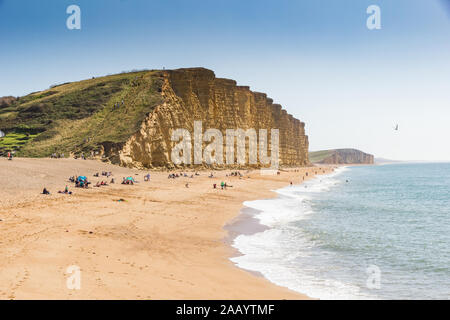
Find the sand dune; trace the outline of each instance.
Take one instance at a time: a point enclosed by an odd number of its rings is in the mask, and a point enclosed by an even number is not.
[[[236,267],[227,259],[235,252],[225,242],[226,232],[222,227],[238,215],[243,201],[274,196],[270,190],[284,186],[291,181],[299,184],[305,171],[309,171],[309,176],[332,169],[303,168],[296,172],[283,172],[278,176],[261,176],[257,170],[250,173],[250,178],[224,177],[229,171],[215,172],[216,178],[207,178],[208,172],[201,172],[201,177],[167,179],[168,172],[151,172],[151,182],[144,182],[143,177],[147,172],[113,166],[96,161],[65,159],[15,159],[11,162],[0,158],[0,270],[0,299],[301,299],[306,297],[274,285],[262,278]],[[117,182],[130,175],[140,182],[134,185],[116,184],[101,188],[75,189],[67,177],[74,175],[86,175],[94,183],[103,179],[93,177],[94,172],[112,171]],[[81,290],[69,290],[66,285],[66,270],[71,264],[81,268]],[[234,186],[226,190],[213,189],[211,185],[225,181]],[[74,192],[72,196],[57,194],[66,185]],[[49,196],[40,194],[44,186],[53,193]]]

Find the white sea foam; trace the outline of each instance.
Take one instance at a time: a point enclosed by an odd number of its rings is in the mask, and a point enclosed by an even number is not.
[[[360,291],[359,287],[342,283],[338,281],[317,278],[314,274],[316,270],[308,270],[306,266],[302,266],[301,271],[294,261],[298,258],[308,258],[306,251],[313,245],[305,239],[296,238],[295,241],[291,241],[281,230],[275,229],[271,229],[249,236],[242,235],[237,237],[232,245],[244,255],[230,259],[241,268],[260,272],[265,278],[274,283],[304,294],[314,298],[327,299],[358,299],[362,298],[373,299],[374,297],[364,294]]]
[[[305,294],[311,297],[326,299],[338,299],[373,298],[360,292],[359,287],[342,283],[338,281],[317,278],[312,271],[303,266],[300,271],[296,259],[308,258],[310,250],[314,245],[313,241],[300,234],[298,229],[289,224],[307,218],[314,213],[308,201],[314,193],[326,191],[340,183],[335,177],[348,169],[342,166],[330,175],[318,176],[300,185],[290,186],[275,191],[280,195],[274,199],[260,200],[245,202],[244,205],[257,210],[255,217],[264,225],[271,228],[262,232],[250,235],[240,235],[233,241],[233,246],[240,251],[243,255],[230,259],[243,269],[258,271],[269,280],[277,284]]]
[[[313,193],[326,191],[340,183],[334,177],[347,170],[347,167],[340,167],[330,174],[316,177],[300,185],[296,185],[290,186],[280,189],[274,191],[279,194],[279,197],[272,199],[249,201],[244,202],[244,206],[260,211],[255,217],[259,220],[261,224],[271,227],[274,227],[280,224],[285,224],[289,222],[297,221],[305,218],[313,212],[307,201],[310,199],[310,194]]]

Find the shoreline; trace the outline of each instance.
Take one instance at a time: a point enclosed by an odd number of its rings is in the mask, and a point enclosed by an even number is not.
[[[0,201],[0,267],[4,271],[0,276],[0,299],[231,299],[308,299],[309,297],[279,286],[235,265],[230,259],[235,249],[226,242],[226,225],[240,216],[243,202],[276,196],[272,190],[287,186],[291,180],[296,185],[305,170],[321,172],[332,167],[313,167],[284,171],[278,176],[261,176],[258,171],[253,171],[242,179],[225,175],[233,170],[215,171],[215,178],[208,178],[209,171],[202,171],[200,177],[167,179],[168,172],[151,172],[151,182],[142,182],[147,171],[123,168],[89,160],[57,159],[28,159],[18,158],[11,161],[0,159],[0,178],[7,182],[0,188],[4,196]],[[85,190],[70,188],[75,193],[71,196],[57,194],[57,189],[62,190],[69,176],[85,174],[94,184],[97,178],[91,177],[95,171],[112,171],[116,180],[120,182],[122,176],[132,175],[141,182],[131,186],[118,184]],[[78,291],[66,289],[66,268],[71,265],[79,265],[82,272],[82,289]],[[213,183],[219,184],[223,180],[234,186],[223,190],[211,188]],[[51,196],[39,195],[44,185],[52,192]],[[123,197],[126,202],[116,202]]]
[[[224,241],[228,245],[233,249],[234,254],[229,257],[230,261],[235,265],[235,267],[246,271],[254,275],[262,278],[277,286],[285,288],[293,292],[301,295],[310,300],[319,300],[319,298],[310,297],[301,292],[287,288],[268,279],[259,271],[248,269],[238,266],[238,264],[230,260],[235,257],[244,256],[245,254],[241,253],[238,248],[233,246],[234,240],[241,235],[249,236],[272,229],[270,227],[263,224],[254,216],[263,211],[257,209],[245,206],[244,203],[248,201],[269,200],[278,198],[281,195],[276,192],[290,185],[285,185],[272,191],[273,195],[264,198],[244,201],[243,205],[237,216],[224,226],[228,233]],[[310,176],[299,184],[292,184],[295,186],[300,186],[305,182],[314,178],[318,175],[334,173],[336,168],[341,167],[347,167],[352,165],[324,165],[328,168],[332,168],[332,171],[327,171],[326,173],[322,173]],[[308,167],[304,169],[310,169],[315,167]],[[320,168],[324,167],[316,167]]]

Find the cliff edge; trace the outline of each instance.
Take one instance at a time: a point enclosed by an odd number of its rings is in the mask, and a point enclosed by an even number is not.
[[[324,164],[374,164],[374,156],[355,149],[335,149],[331,150],[327,150],[311,152],[309,154],[310,161],[313,163]]]
[[[217,129],[225,136],[226,129],[255,129],[279,130],[279,165],[292,166],[303,166],[308,164],[308,138],[305,133],[305,124],[291,115],[263,93],[253,92],[247,86],[238,86],[235,80],[217,78],[212,70],[201,68],[190,68],[173,70],[151,70],[126,73],[55,86],[47,90],[15,99],[10,99],[0,107],[0,129],[7,134],[0,142],[0,151],[15,150],[20,156],[45,157],[55,153],[69,155],[86,155],[130,167],[155,168],[172,168],[176,166],[170,158],[174,143],[171,139],[172,131],[181,128],[193,133],[194,121],[202,121],[203,131],[212,128]]]

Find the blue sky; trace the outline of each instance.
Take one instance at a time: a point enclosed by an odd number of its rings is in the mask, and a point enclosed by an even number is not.
[[[172,68],[201,66],[214,70],[217,76],[235,79],[242,85],[249,85],[253,90],[265,92],[295,116],[305,122],[312,150],[328,148],[354,147],[386,158],[416,160],[450,160],[450,150],[445,139],[450,137],[450,12],[447,0],[308,0],[301,1],[207,0],[0,0],[0,95],[22,95],[47,88],[52,84],[78,80],[139,68]],[[80,5],[82,15],[82,30],[66,29],[66,8],[72,4]],[[382,30],[368,30],[366,26],[366,8],[373,4],[380,5]],[[392,129],[397,122],[401,128],[397,132]]]

